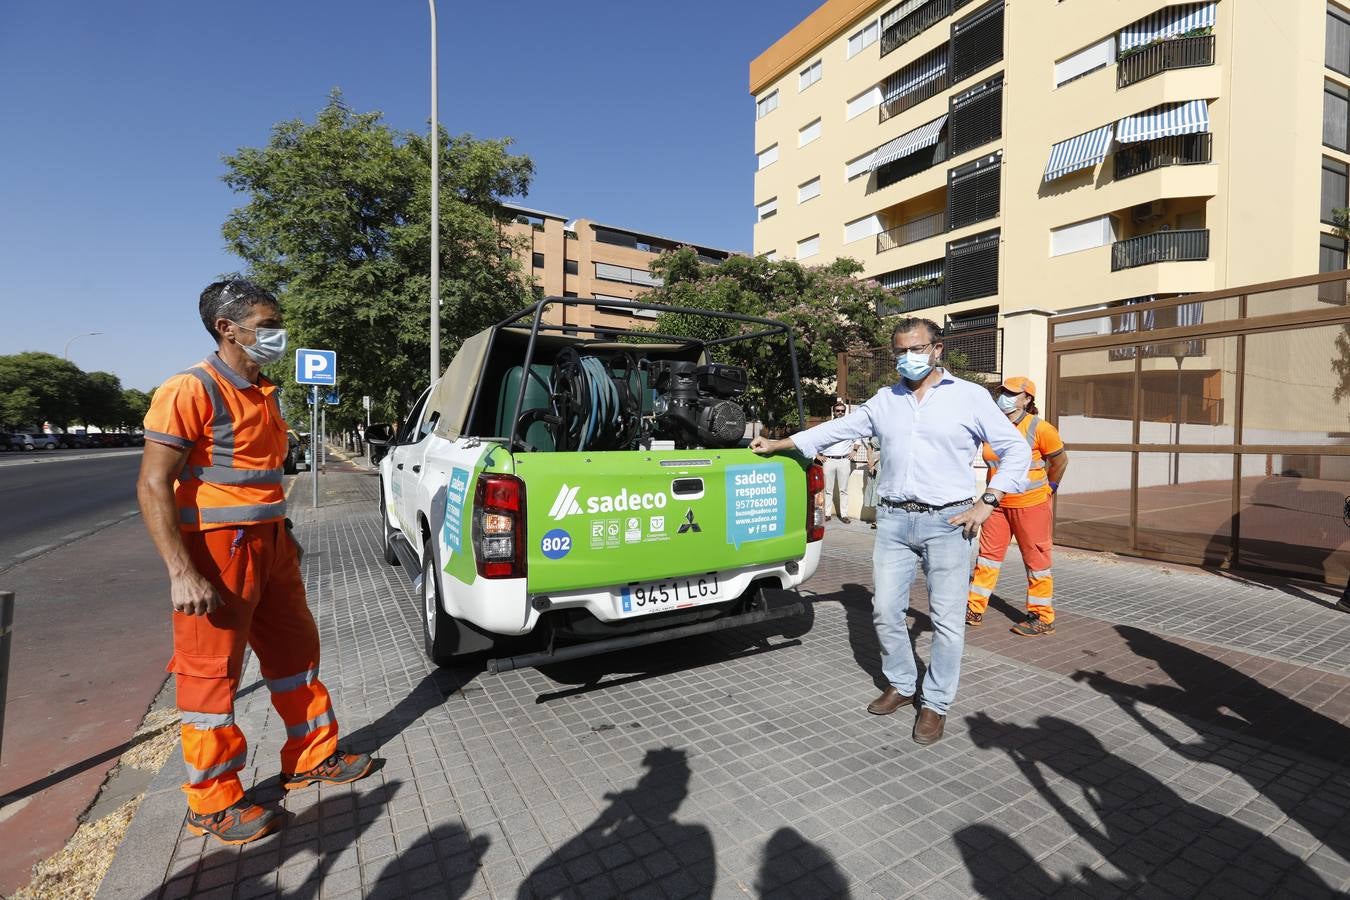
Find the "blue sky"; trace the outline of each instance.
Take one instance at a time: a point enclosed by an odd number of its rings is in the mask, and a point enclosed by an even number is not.
[[[221,154],[266,143],[272,124],[294,117],[311,120],[335,86],[357,111],[380,110],[395,128],[425,130],[429,114],[428,13],[422,0],[234,0],[223,2],[3,0],[0,11],[0,354],[39,349],[59,355],[72,335],[103,331],[70,344],[70,358],[84,369],[116,372],[127,386],[148,388],[203,356],[210,343],[195,314],[196,295],[215,275],[241,267],[224,249],[219,226],[242,198],[223,186]],[[538,169],[525,205],[733,249],[751,248],[754,103],[747,92],[749,61],[819,5],[820,0],[646,4],[600,0],[572,3],[456,3],[440,0],[440,118],[448,130],[484,137],[512,136]]]

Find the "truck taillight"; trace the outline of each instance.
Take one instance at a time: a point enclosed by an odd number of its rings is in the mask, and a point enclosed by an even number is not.
[[[525,491],[523,482],[512,475],[486,474],[480,477],[475,494],[473,529],[478,574],[486,579],[517,578],[526,576],[525,529]]]
[[[819,463],[812,463],[807,470],[807,542],[822,541],[825,531],[825,512],[826,502],[824,469]]]

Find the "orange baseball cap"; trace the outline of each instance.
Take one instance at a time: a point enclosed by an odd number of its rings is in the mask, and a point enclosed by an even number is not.
[[[1024,392],[1033,397],[1036,395],[1036,385],[1031,379],[1019,376],[1014,376],[1005,379],[1002,383],[1002,387],[1007,390],[1014,393]]]

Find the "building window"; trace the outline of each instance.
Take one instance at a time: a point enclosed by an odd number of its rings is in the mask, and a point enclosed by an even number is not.
[[[882,88],[878,85],[847,101],[846,110],[846,119],[850,120],[862,114],[879,105],[882,99]]]
[[[857,177],[867,174],[870,170],[870,161],[876,151],[872,150],[846,163],[845,172],[846,180],[851,180]]]
[[[1347,268],[1347,246],[1345,241],[1333,235],[1322,234],[1320,244],[1319,272],[1339,271]]]
[[[800,260],[812,257],[819,253],[819,235],[817,234],[810,237],[800,240],[797,245],[797,251],[796,258]]]
[[[1345,75],[1350,75],[1350,14],[1328,6],[1325,45],[1325,66]]]
[[[945,285],[947,302],[952,303],[997,294],[999,269],[999,231],[995,230],[960,241],[947,244]]]
[[[818,59],[799,73],[799,92],[803,91],[821,80],[822,74],[822,62]]]
[[[532,267],[536,269],[541,269],[545,267],[545,258],[543,253],[535,252],[532,255]]]
[[[817,119],[805,126],[799,130],[799,147],[805,146],[819,138],[821,134],[821,118]]]
[[[967,18],[953,25],[950,40],[950,63],[952,83],[956,83],[1003,59],[1004,25],[1004,13],[1003,0],[994,0]]]
[[[820,178],[818,176],[799,186],[798,193],[798,204],[803,203],[820,196],[821,190]]]
[[[770,250],[761,255],[769,262],[775,262],[779,260],[779,255],[777,250]]]
[[[1057,88],[1099,69],[1104,68],[1116,62],[1116,38],[1114,34],[1107,38],[1055,63],[1054,68],[1054,83]]]
[[[564,298],[573,298],[578,297],[577,292],[573,291],[567,291],[565,290],[563,294]]]
[[[1331,82],[1324,82],[1323,144],[1345,152],[1349,149],[1347,129],[1347,115],[1350,110],[1350,90]]]
[[[953,97],[950,103],[947,127],[951,156],[956,156],[1001,138],[1003,90],[1003,73],[999,74],[993,78]]]
[[[882,122],[902,112],[935,95],[949,86],[948,69],[948,46],[943,44],[889,76],[885,81],[880,116]]]
[[[847,58],[851,58],[877,41],[880,33],[879,22],[875,20],[848,38]]]
[[[1001,154],[994,154],[951,170],[948,175],[948,186],[947,227],[952,230],[997,217],[1000,211],[1000,192]]]
[[[756,205],[757,221],[761,222],[775,215],[777,211],[777,201],[775,197]]]
[[[649,287],[659,286],[664,282],[661,278],[652,274],[646,270],[595,261],[595,277],[599,280],[611,281]]]
[[[778,145],[774,144],[757,154],[757,171],[762,170],[775,163],[778,159]]]
[[[1114,221],[1111,216],[1107,215],[1052,229],[1050,233],[1050,256],[1058,256],[1108,245],[1115,241]]]
[[[1350,206],[1350,197],[1348,193],[1347,168],[1346,164],[1324,157],[1322,161],[1321,202],[1320,221],[1329,224],[1336,224],[1335,210]]]
[[[756,108],[756,119],[761,119],[773,111],[778,108],[778,91],[776,89],[757,101]]]
[[[880,216],[873,214],[845,224],[844,240],[846,244],[872,236],[882,231]]]
[[[578,260],[565,260],[564,267],[565,274],[574,275],[579,274],[578,265]]]
[[[596,242],[635,249],[639,249],[639,242],[636,235],[628,233],[615,231],[594,226],[594,237]]]

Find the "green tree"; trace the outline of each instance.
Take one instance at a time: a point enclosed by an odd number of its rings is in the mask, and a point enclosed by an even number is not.
[[[665,282],[648,295],[654,302],[782,320],[791,326],[796,339],[799,369],[809,413],[823,414],[832,400],[839,352],[877,346],[889,339],[889,327],[878,314],[878,305],[897,306],[894,295],[873,281],[856,279],[863,266],[852,259],[841,259],[824,266],[804,266],[794,261],[771,261],[764,257],[735,256],[717,266],[700,262],[694,249],[684,248],[660,256],[650,267]],[[785,343],[780,340],[758,340],[733,343],[717,351],[718,361],[749,369],[750,399],[766,422],[795,425],[797,416]],[[664,313],[655,322],[657,332],[694,336],[707,340],[754,331],[754,325],[677,313]]]
[[[80,419],[87,425],[94,425],[103,430],[124,426],[127,417],[123,403],[123,390],[119,378],[115,375],[105,372],[94,372],[86,374],[82,380],[79,399]]]
[[[12,425],[41,425],[44,421],[62,427],[80,418],[80,402],[85,378],[84,374],[76,365],[52,354],[40,352],[26,352],[0,357],[0,402],[4,402],[3,417]]]
[[[295,119],[275,125],[267,147],[241,149],[225,158],[225,183],[249,199],[222,226],[229,249],[246,262],[249,277],[278,293],[292,344],[337,350],[342,405],[329,409],[329,427],[348,428],[365,419],[360,396],[372,395],[376,417],[398,418],[426,384],[429,334],[430,156],[427,137],[390,128],[378,112],[353,113],[335,90],[312,124]],[[441,359],[448,361],[464,339],[529,301],[529,287],[497,217],[502,198],[526,194],[534,167],[527,158],[509,154],[510,140],[480,140],[440,133]],[[290,383],[290,360],[270,366],[268,375],[284,385],[288,409],[304,409],[303,389]]]
[[[153,391],[147,393],[138,389],[129,388],[122,391],[122,406],[124,418],[121,424],[129,428],[135,428],[141,425],[148,410]]]

